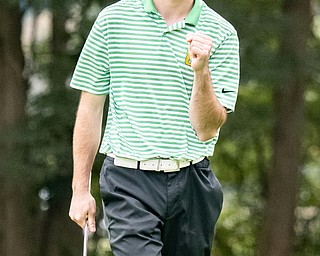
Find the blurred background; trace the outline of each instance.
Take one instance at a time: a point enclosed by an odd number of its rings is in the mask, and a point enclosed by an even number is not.
[[[236,112],[230,116],[222,131],[212,162],[212,166],[221,182],[225,193],[224,209],[217,225],[217,233],[214,245],[215,256],[320,256],[320,67],[320,0],[206,0],[207,4],[231,22],[238,31],[241,48],[241,82]],[[72,157],[71,147],[73,126],[80,92],[70,89],[68,85],[81,49],[91,27],[100,10],[113,2],[106,0],[0,0],[0,211],[1,215],[0,232],[0,256],[63,256],[82,255],[82,230],[69,220],[68,211],[71,197]],[[90,255],[111,255],[101,215],[98,181],[99,172],[103,156],[98,155],[94,166],[92,189],[98,204],[97,220],[99,227],[97,233],[90,237]]]

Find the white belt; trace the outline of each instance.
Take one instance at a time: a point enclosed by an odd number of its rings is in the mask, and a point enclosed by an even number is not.
[[[203,160],[205,158],[203,157],[199,157],[199,158],[192,161],[186,160],[177,160],[167,159],[155,158],[147,160],[139,161],[127,158],[119,157],[116,156],[112,153],[108,153],[108,156],[114,158],[114,165],[122,167],[151,171],[155,171],[160,172],[160,171],[167,172],[174,172],[178,171],[182,168],[189,166],[191,164],[195,164]]]

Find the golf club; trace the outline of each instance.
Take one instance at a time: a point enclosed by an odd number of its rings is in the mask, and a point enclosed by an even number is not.
[[[83,248],[83,256],[87,256],[88,254],[88,246],[89,230],[88,224],[87,220],[85,226],[84,231]],[[91,174],[90,172],[89,183],[89,191],[91,191]]]

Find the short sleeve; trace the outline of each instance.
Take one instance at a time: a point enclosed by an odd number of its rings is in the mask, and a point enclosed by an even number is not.
[[[213,52],[209,60],[212,80],[215,92],[220,103],[226,108],[228,113],[234,112],[238,92],[240,71],[239,54],[239,42],[236,33],[234,33],[227,36],[218,46]]]
[[[103,31],[97,19],[94,24],[89,34],[81,53],[72,78],[70,85],[73,88],[89,92],[89,93],[101,95],[105,94],[109,94],[110,84],[109,58],[108,53],[108,47],[106,37],[106,31]]]

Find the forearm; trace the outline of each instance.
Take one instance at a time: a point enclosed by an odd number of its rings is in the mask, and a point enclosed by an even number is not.
[[[94,160],[97,153],[100,142],[101,136],[101,131],[103,111],[103,107],[93,107],[88,104],[84,104],[80,102],[78,111],[74,130],[73,145],[73,155],[74,167],[73,180],[72,187],[74,191],[89,191],[89,179]],[[82,101],[86,101],[84,97],[82,97]]]
[[[227,114],[225,109],[219,102],[214,92],[209,69],[205,67],[205,69],[199,71],[195,71],[194,77],[194,81],[192,93],[190,101],[189,111],[189,115],[191,124],[195,131],[200,141],[207,141],[215,136],[219,128],[223,125],[226,120]]]

